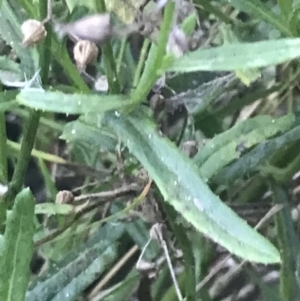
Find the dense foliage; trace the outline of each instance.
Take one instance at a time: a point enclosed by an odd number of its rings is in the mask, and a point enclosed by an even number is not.
[[[300,254],[298,204],[300,159],[299,78],[300,37],[299,1],[295,0],[148,1],[116,0],[52,0],[2,0],[0,14],[0,231],[0,301],[77,301],[122,300],[285,301],[300,300]]]

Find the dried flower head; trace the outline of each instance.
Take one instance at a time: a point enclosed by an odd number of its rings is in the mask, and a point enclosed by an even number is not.
[[[74,200],[74,196],[72,192],[65,190],[61,191],[59,191],[56,197],[56,201],[54,201],[58,204],[72,204]]]
[[[81,40],[76,43],[76,44],[73,50],[74,59],[79,70],[81,71],[85,70],[87,65],[95,61],[98,55],[98,49],[95,43],[87,40]]]
[[[54,29],[60,38],[62,38],[67,35],[71,38],[75,39],[76,41],[81,40],[87,40],[93,42],[97,44],[106,40],[111,37],[112,31],[110,14],[107,13],[103,14],[96,14],[85,17],[71,23],[63,24],[59,23],[55,23]]]
[[[22,43],[25,47],[29,47],[43,40],[47,36],[47,32],[42,22],[38,20],[30,19],[24,22],[21,27],[21,30],[23,34],[23,39]]]

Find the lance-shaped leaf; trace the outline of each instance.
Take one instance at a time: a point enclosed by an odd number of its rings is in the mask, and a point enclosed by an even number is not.
[[[8,217],[2,246],[0,250],[0,301],[23,301],[24,299],[29,279],[29,269],[33,251],[33,236],[35,231],[34,222],[34,207],[35,201],[29,189],[25,189],[17,195],[12,211]]]
[[[272,154],[277,150],[281,148],[290,143],[292,143],[300,140],[300,126],[296,126],[296,127],[292,129],[284,134],[278,137],[265,141],[258,145],[253,149],[245,155],[235,162],[228,166],[224,168],[219,172],[212,178],[212,182],[219,184],[226,182],[227,184],[235,181],[236,179],[241,178],[246,174],[256,171],[259,166],[269,159]]]
[[[115,110],[123,108],[128,105],[128,101],[121,95],[111,95],[89,94],[76,93],[68,94],[58,91],[47,91],[37,88],[29,88],[27,89],[23,89],[17,96],[17,101],[22,104],[38,110],[62,113],[71,114],[83,114],[91,112],[95,113],[99,113],[111,110]]]
[[[63,133],[60,138],[64,139],[69,142],[77,141],[78,140],[83,141],[90,145],[92,145],[98,148],[114,151],[117,143],[117,139],[110,132],[103,129],[90,124],[81,119],[73,122],[68,122],[64,128]]]
[[[117,116],[111,113],[107,114],[104,119],[105,123],[111,127],[118,135],[121,140],[127,145],[129,149],[144,166],[148,171],[151,177],[155,182],[164,197],[165,201],[169,203],[189,222],[199,231],[205,234],[226,248],[231,252],[250,261],[266,263],[279,262],[280,260],[278,250],[268,241],[249,226],[245,221],[240,218],[213,193],[200,176],[194,163],[180,152],[169,140],[160,136],[157,131],[155,125],[147,118],[146,114],[140,112],[133,115],[127,116],[126,119],[122,116]]]
[[[269,116],[258,116],[254,118],[246,120],[236,125],[230,129],[216,136],[208,142],[205,146],[193,159],[199,168],[204,179],[209,179],[225,166],[234,160],[239,158],[242,152],[276,134],[285,131],[292,126],[295,120],[294,115],[292,114],[275,119]]]
[[[6,84],[8,82],[20,81],[22,78],[22,74],[21,70],[20,65],[15,62],[10,60],[6,57],[4,56],[0,56],[0,81],[4,84]]]
[[[236,8],[241,11],[245,12],[251,16],[267,22],[272,25],[286,35],[290,37],[291,33],[288,27],[288,23],[284,17],[275,13],[263,2],[259,0],[228,0],[232,6]],[[285,3],[288,7],[288,2],[290,2],[290,0],[284,0],[280,2],[285,2]]]
[[[81,293],[85,289],[96,280],[107,267],[116,258],[118,242],[117,241],[124,231],[124,225],[116,223],[113,225],[108,225],[103,227],[87,241],[82,244],[73,250],[62,260],[49,268],[48,273],[38,278],[30,287],[26,295],[26,301],[74,301]]]
[[[295,231],[293,221],[291,214],[291,209],[289,205],[290,197],[287,191],[283,187],[279,186],[271,176],[269,176],[269,184],[273,194],[274,203],[276,203],[283,206],[282,210],[275,216],[275,220],[277,228],[277,235],[278,241],[281,251],[282,264],[281,266],[280,289],[280,294],[283,300],[299,300],[300,296],[299,267],[300,242],[297,234]]]
[[[208,71],[233,71],[243,69],[249,69],[273,66],[300,57],[300,38],[289,39],[283,39],[262,41],[250,43],[236,43],[228,44],[218,47],[207,49],[203,49],[201,48],[193,52],[188,53],[180,58],[175,60],[171,60],[170,57],[166,57],[162,69],[166,71],[181,72]]]

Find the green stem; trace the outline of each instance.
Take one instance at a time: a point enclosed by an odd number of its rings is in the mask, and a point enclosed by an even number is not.
[[[110,93],[115,94],[120,93],[120,86],[117,72],[116,63],[113,54],[113,50],[111,44],[107,41],[101,46],[102,52],[104,58],[104,62],[106,69],[106,74],[109,86]],[[102,13],[106,12],[106,7],[105,2],[106,1],[102,0],[97,1],[95,0],[95,8],[98,13]]]
[[[165,8],[164,16],[162,26],[159,34],[157,47],[152,44],[152,48],[149,52],[155,51],[153,56],[149,54],[146,64],[147,68],[145,68],[136,90],[132,94],[132,102],[133,108],[140,103],[146,99],[147,95],[155,84],[159,77],[158,70],[160,70],[164,57],[169,35],[172,26],[175,7],[175,3],[173,1],[169,1]]]
[[[297,277],[299,272],[298,261],[300,246],[298,236],[295,230],[291,214],[291,210],[289,203],[291,197],[288,192],[287,188],[278,184],[272,177],[268,177],[268,182],[273,195],[274,203],[284,206],[275,216],[275,221],[277,233],[276,237],[281,253],[280,283],[280,293],[282,300],[288,301],[299,300],[299,296],[300,292]]]
[[[38,129],[41,113],[40,111],[31,111],[30,113],[28,122],[26,127],[24,130],[20,153],[18,159],[11,181],[9,185],[7,193],[3,196],[3,202],[1,205],[1,213],[0,222],[3,221],[3,203],[6,208],[12,205],[16,196],[22,188],[22,187],[29,162],[34,145],[35,140]],[[46,39],[43,44],[39,48],[39,63],[41,71],[41,75],[42,83],[46,85],[48,78],[49,67],[50,61],[51,37],[51,33],[48,32]],[[39,14],[41,19],[47,16],[47,0],[43,0],[39,2]],[[51,29],[47,28],[49,30]]]
[[[4,204],[6,208],[11,205],[12,205],[16,196],[22,188],[23,182],[28,165],[31,156],[31,152],[33,148],[38,127],[39,123],[40,115],[41,113],[38,111],[32,111],[30,115],[29,120],[27,126],[24,131],[24,135],[21,146],[21,150],[18,159],[13,175],[12,180],[9,185],[8,191],[4,196]]]
[[[138,86],[139,80],[140,80],[143,68],[144,65],[147,57],[148,49],[150,44],[150,40],[149,39],[145,39],[141,50],[139,60],[135,73],[133,83],[133,89],[134,89]]]
[[[123,39],[121,43],[120,51],[118,57],[117,61],[117,65],[116,70],[117,74],[119,74],[121,69],[122,63],[123,58],[126,46],[127,40],[128,39]]]
[[[6,131],[5,114],[4,112],[0,112],[0,183],[6,184],[7,182],[7,152],[6,139],[7,141]]]
[[[39,66],[41,70],[40,77],[41,75],[41,80],[43,84],[46,84],[48,80],[50,62],[51,54],[51,44],[52,28],[49,24],[45,24],[45,28],[47,32],[47,36],[44,42],[40,45],[39,50]],[[39,8],[40,20],[44,19],[47,15],[48,11],[48,1],[46,0],[40,0],[39,4]]]

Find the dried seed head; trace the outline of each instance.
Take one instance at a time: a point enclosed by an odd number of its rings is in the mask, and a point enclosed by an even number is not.
[[[56,201],[54,201],[58,204],[72,204],[74,200],[74,195],[69,191],[66,190],[58,192],[57,196],[56,197]]]
[[[91,42],[87,40],[81,40],[76,43],[76,44],[73,50],[74,59],[76,63],[78,68],[80,71],[84,71],[86,68],[86,66],[96,60],[98,53],[98,49],[95,43]]]
[[[167,51],[168,53],[172,53],[175,57],[181,57],[187,50],[188,52],[188,40],[185,34],[179,27],[175,26],[170,33],[168,42],[167,47]]]
[[[142,167],[138,170],[136,177],[137,180],[139,184],[146,185],[149,181],[149,175],[146,169]]]
[[[47,32],[42,22],[37,20],[31,19],[29,19],[24,22],[21,27],[21,30],[23,34],[23,39],[22,43],[25,47],[29,47],[41,41],[46,37],[47,33]]]
[[[107,14],[96,14],[85,17],[78,20],[74,22],[65,24],[57,23],[54,25],[54,29],[60,38],[61,38],[67,35],[71,38],[75,39],[76,41],[81,40],[87,40],[96,43],[96,44],[104,41],[110,37],[112,33],[112,28],[110,23],[111,19],[110,18],[110,14],[106,13]]]

